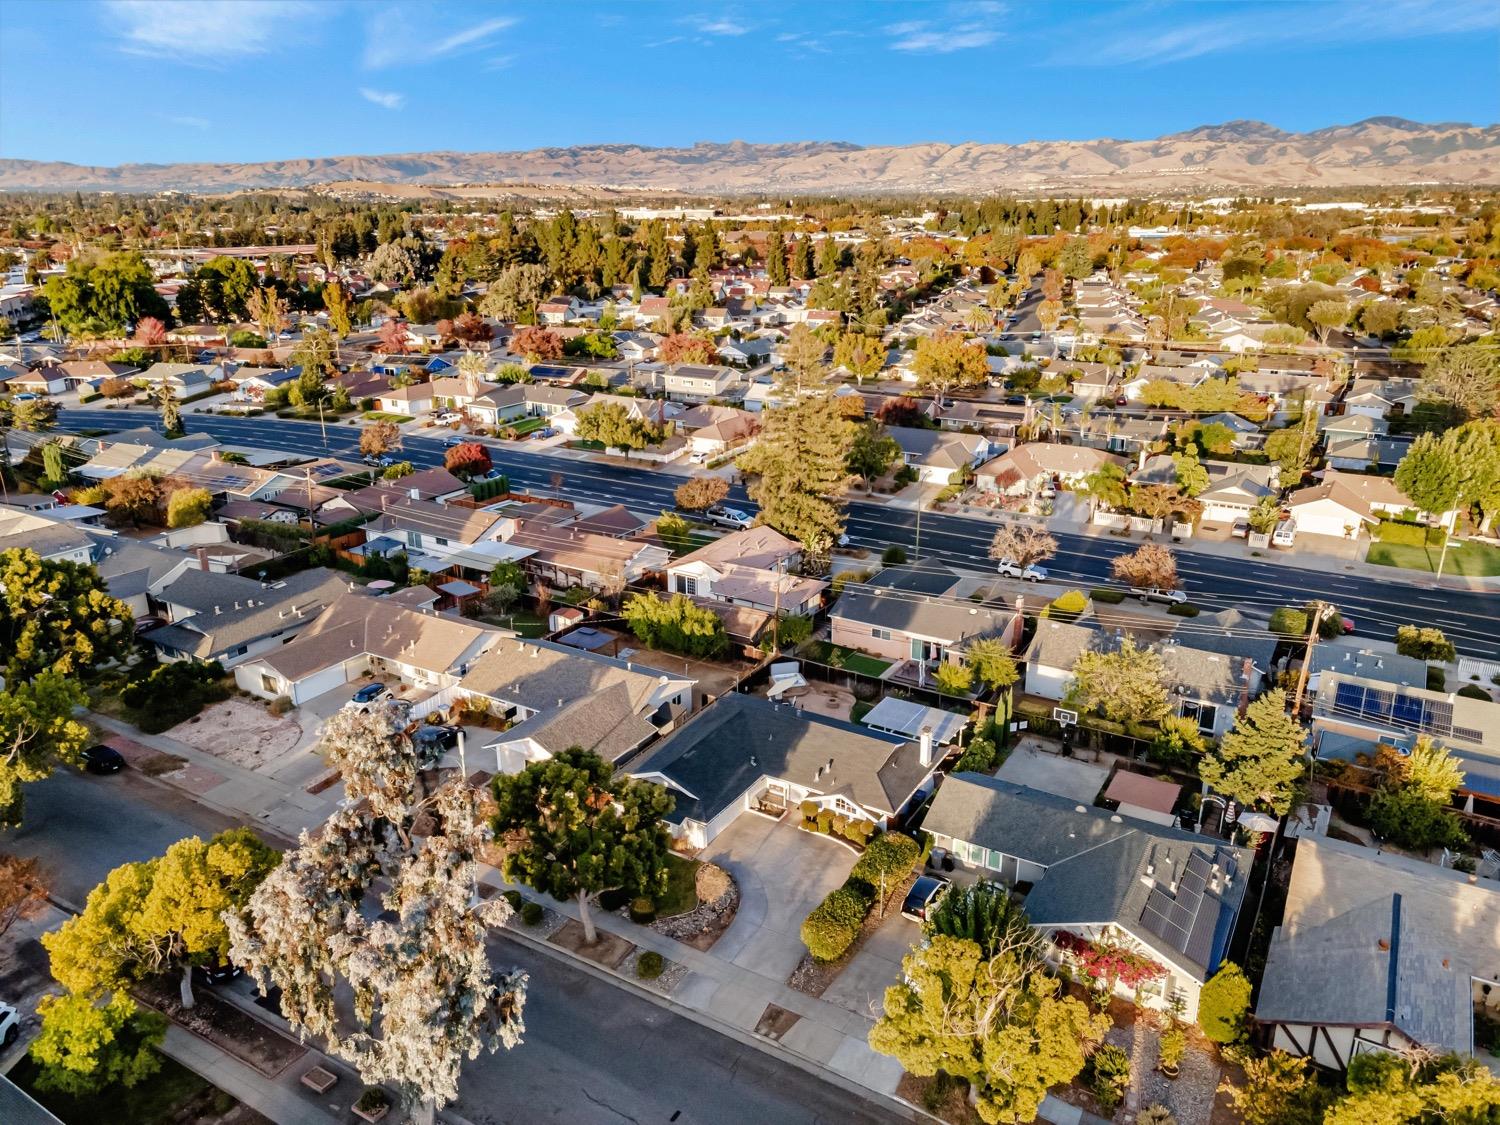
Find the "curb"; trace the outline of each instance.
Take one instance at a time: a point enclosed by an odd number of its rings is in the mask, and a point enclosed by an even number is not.
[[[646,988],[627,977],[608,971],[588,960],[520,931],[502,927],[496,932],[501,936],[576,967],[596,978],[621,987],[699,1025],[793,1065],[814,1076],[919,1125],[942,1124],[940,1119],[904,1099],[868,1088],[848,1077],[775,1041],[719,1020],[711,1015],[681,1004],[670,997]],[[470,1125],[455,1115],[454,1120],[461,1125]]]

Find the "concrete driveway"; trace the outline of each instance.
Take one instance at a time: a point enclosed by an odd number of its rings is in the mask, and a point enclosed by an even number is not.
[[[868,1018],[877,1018],[882,1014],[885,989],[899,980],[902,959],[920,939],[920,926],[900,915],[900,901],[893,904],[886,918],[878,929],[871,934],[836,979],[821,997]]]
[[[747,811],[726,831],[720,834],[698,858],[719,864],[737,880],[741,895],[739,910],[731,926],[712,948],[713,955],[784,984],[806,950],[800,939],[800,924],[824,896],[845,881],[857,857],[849,850],[830,839],[802,831],[791,816],[777,822]]]

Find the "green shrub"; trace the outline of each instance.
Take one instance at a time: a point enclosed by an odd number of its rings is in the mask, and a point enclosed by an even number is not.
[[[1120,604],[1126,596],[1124,591],[1116,589],[1102,588],[1095,588],[1090,591],[1090,596],[1094,601],[1109,604]]]
[[[883,551],[881,558],[882,564],[886,566],[895,566],[905,564],[908,560],[907,552],[902,546],[892,544]]]
[[[944,662],[937,667],[933,676],[933,682],[938,691],[946,695],[965,696],[972,691],[974,676],[973,668],[963,664],[953,664]]]
[[[503,892],[502,896],[513,910],[520,910],[525,900],[519,891],[513,889]]]
[[[819,807],[814,801],[808,800],[803,800],[800,804],[799,809],[803,817],[809,819],[816,819],[819,813]]]
[[[1125,1050],[1112,1044],[1104,1044],[1097,1048],[1087,1064],[1087,1083],[1107,1117],[1112,1117],[1128,1090],[1130,1073],[1130,1059]]]
[[[1200,612],[1199,607],[1191,603],[1183,602],[1185,603],[1175,603],[1168,606],[1167,611],[1169,614],[1189,618],[1196,617]]]
[[[636,974],[639,979],[650,980],[660,977],[665,967],[662,954],[649,950],[642,953],[637,960],[636,969]]]
[[[830,892],[808,916],[801,928],[801,938],[815,960],[825,962],[835,961],[846,952],[857,936],[871,906],[871,899],[847,884]]]
[[[824,808],[818,812],[816,819],[819,833],[827,834],[831,831],[834,817],[834,813],[830,809]]]
[[[1444,528],[1382,518],[1376,529],[1376,536],[1381,542],[1414,547],[1440,546],[1446,534]]]
[[[1457,690],[1457,695],[1473,699],[1489,702],[1492,698],[1489,692],[1477,685],[1473,684],[1467,684]]]
[[[861,880],[878,889],[883,888],[888,890],[913,870],[920,855],[921,847],[915,839],[900,833],[886,832],[872,838],[850,873],[850,878]]]
[[[630,900],[629,913],[630,920],[638,924],[648,924],[656,919],[656,910],[654,901],[648,896],[640,896]]]
[[[993,742],[984,738],[974,738],[964,750],[954,767],[954,771],[987,772],[995,767],[997,752]]]
[[[1073,621],[1088,607],[1088,597],[1081,590],[1069,590],[1055,599],[1043,610],[1043,615],[1051,619],[1062,621]]]
[[[1446,677],[1443,669],[1439,666],[1429,665],[1426,669],[1426,690],[1441,692],[1446,690]]]
[[[1239,1041],[1245,1033],[1245,1019],[1249,1009],[1252,987],[1244,972],[1232,962],[1225,962],[1218,971],[1202,988],[1199,1002],[1198,1023],[1205,1036],[1216,1043],[1227,1044]]]
[[[147,733],[160,733],[200,713],[205,705],[227,699],[230,693],[223,683],[224,669],[218,662],[206,664],[190,661],[178,661],[165,664],[140,666],[134,673],[134,678],[121,694],[122,701],[131,712],[134,724]]]
[[[615,912],[626,906],[630,901],[631,897],[628,891],[617,888],[611,888],[601,892],[598,896],[598,901],[600,908],[608,912]]]
[[[1292,607],[1281,607],[1272,612],[1268,627],[1271,632],[1287,636],[1306,636],[1308,629],[1308,618],[1305,611]]]
[[[1450,663],[1456,659],[1456,648],[1439,628],[1403,625],[1398,627],[1396,635],[1396,646],[1399,654],[1423,660]]]
[[[528,926],[537,926],[543,921],[544,911],[540,903],[533,901],[528,901],[523,904],[520,912],[523,923]]]
[[[1404,785],[1393,789],[1382,789],[1372,796],[1367,810],[1371,828],[1381,838],[1404,848],[1424,850],[1439,846],[1455,850],[1469,841],[1461,821],[1447,806],[1424,795],[1416,787]]]

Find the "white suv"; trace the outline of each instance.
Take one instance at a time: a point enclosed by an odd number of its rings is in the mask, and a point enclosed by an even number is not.
[[[1044,568],[1036,565],[1023,565],[1013,560],[1006,558],[999,561],[997,569],[1002,576],[1034,582],[1046,581],[1049,572]]]
[[[13,1006],[0,1002],[0,1050],[7,1048],[13,1043],[20,1033],[20,1015]]]

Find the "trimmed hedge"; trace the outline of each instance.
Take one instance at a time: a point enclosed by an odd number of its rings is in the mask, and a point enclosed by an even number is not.
[[[660,953],[648,950],[642,953],[637,961],[636,974],[639,979],[649,980],[659,978],[664,970],[664,960]]]
[[[1381,519],[1376,530],[1376,537],[1380,542],[1415,547],[1440,546],[1446,534],[1445,529],[1390,519]]]
[[[850,880],[857,879],[877,888],[884,882],[888,888],[897,877],[903,877],[915,867],[921,849],[916,840],[900,833],[886,832],[872,839],[850,873]]]
[[[1191,603],[1175,603],[1168,606],[1167,612],[1171,615],[1190,618],[1195,617],[1200,613],[1200,608]]]
[[[872,905],[872,897],[850,881],[828,894],[824,899],[809,915],[801,926],[800,937],[815,960],[821,962],[835,961],[846,952],[857,936]]]
[[[1125,597],[1125,592],[1120,590],[1105,588],[1093,588],[1090,592],[1090,596],[1094,601],[1109,604],[1121,604]]]
[[[544,910],[540,903],[533,901],[527,901],[522,905],[520,913],[522,921],[526,926],[536,926],[542,922],[544,915]]]

